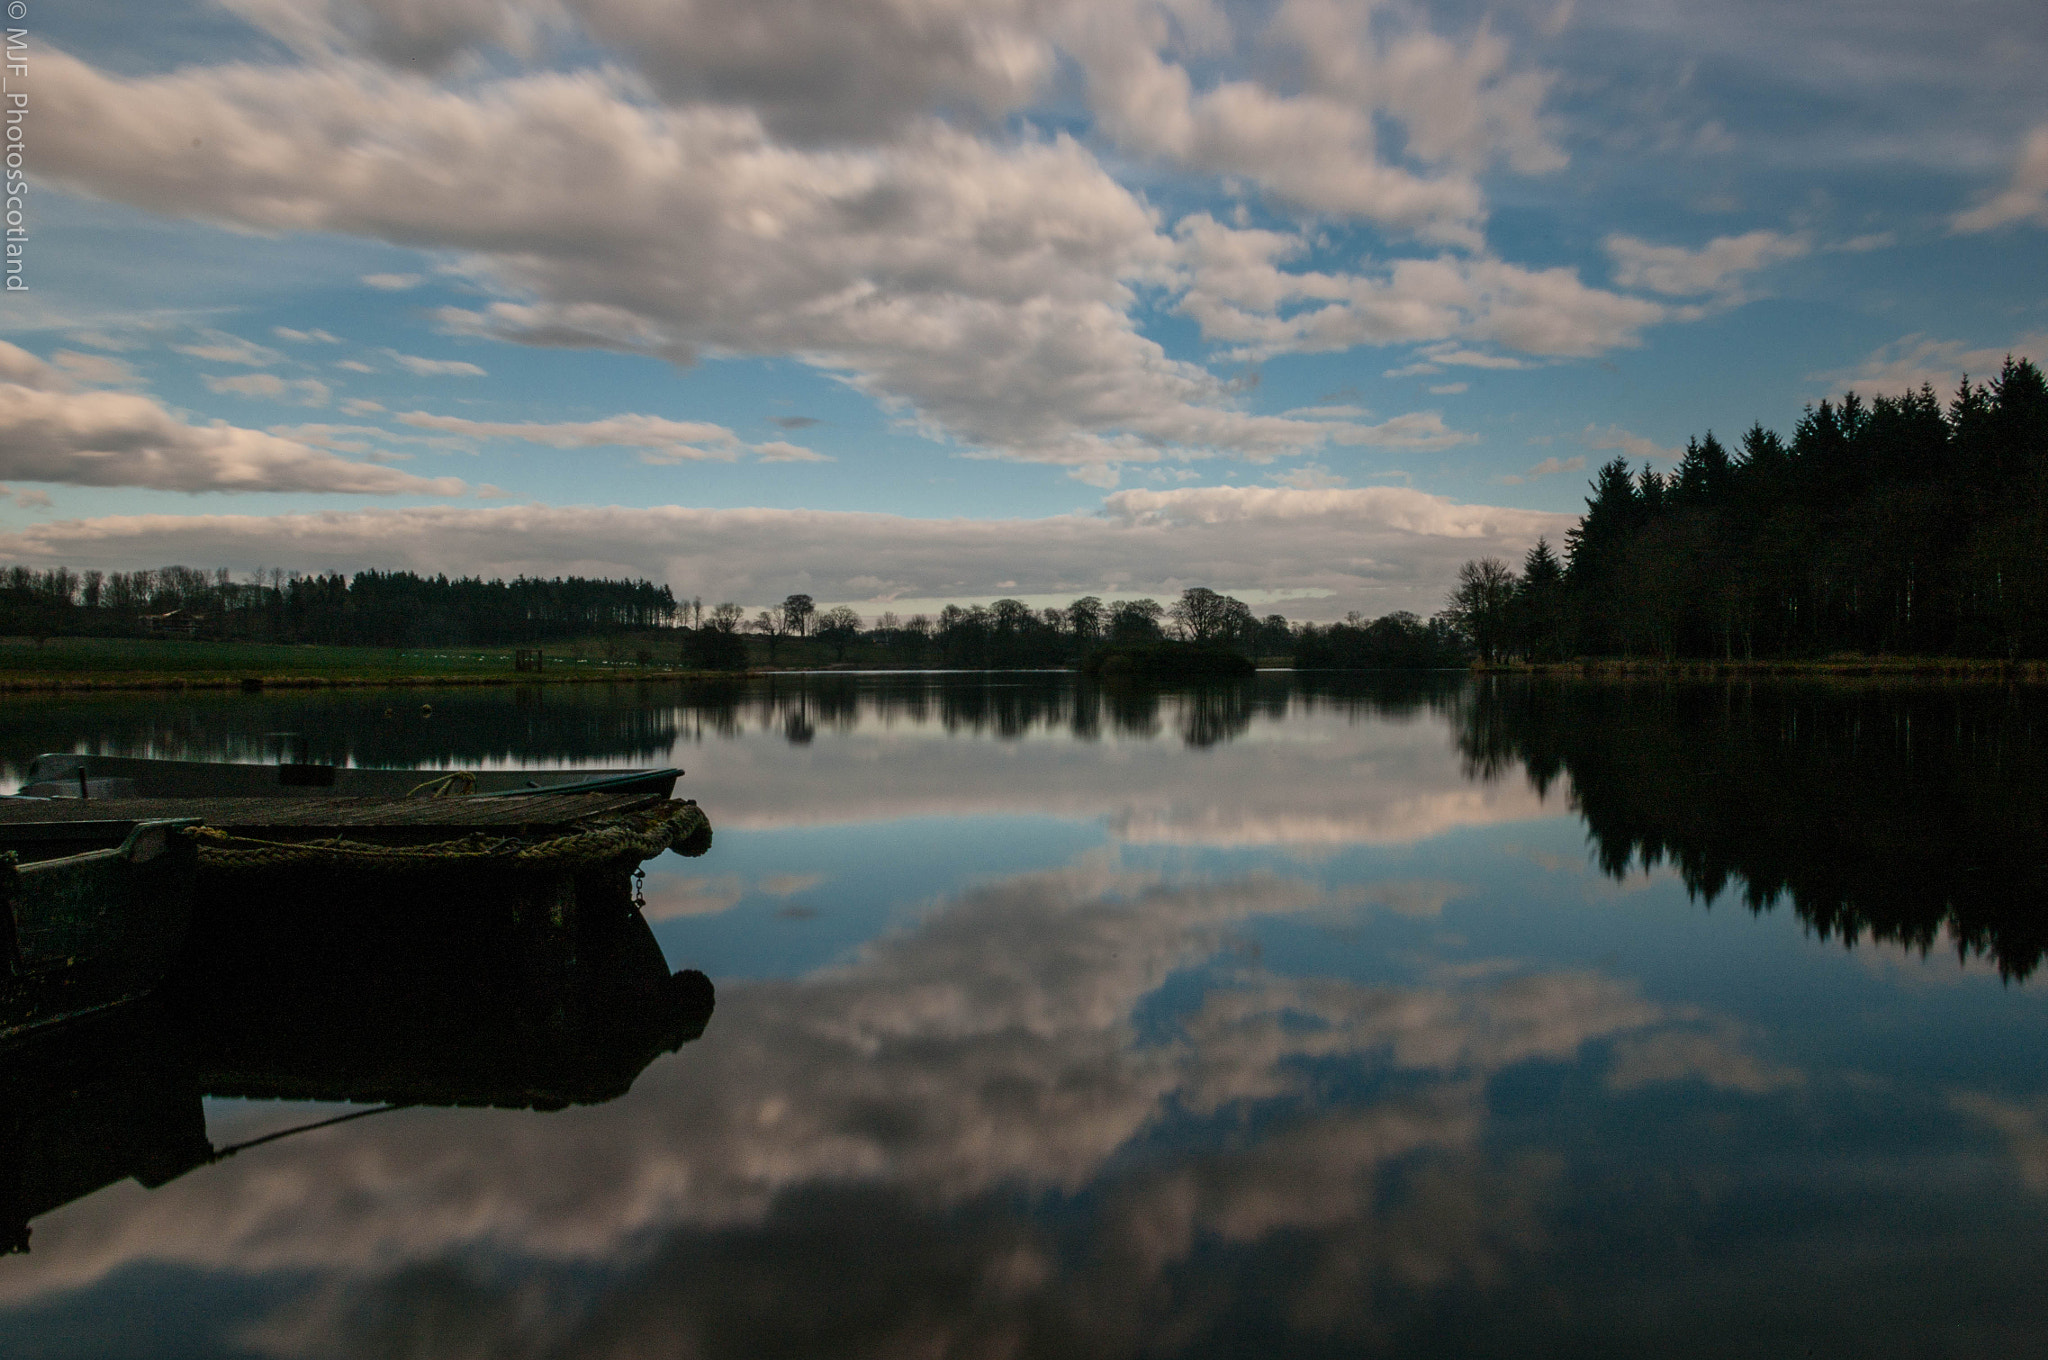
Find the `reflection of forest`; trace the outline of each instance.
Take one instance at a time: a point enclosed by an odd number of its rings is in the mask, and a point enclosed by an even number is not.
[[[1827,683],[1730,684],[1608,683],[1499,678],[1481,681],[1460,704],[1457,741],[1473,775],[1495,776],[1520,763],[1539,789],[1566,775],[1604,870],[1615,877],[1669,859],[1691,892],[1712,902],[1739,877],[1745,902],[1758,911],[1785,897],[1820,935],[1896,942],[1925,951],[1946,936],[1964,953],[1988,954],[2008,978],[2030,975],[2048,949],[2048,696],[2030,689],[1999,686]]]
[[[1208,747],[1240,737],[1256,719],[1281,720],[1291,711],[1326,710],[1361,716],[1402,718],[1446,707],[1465,682],[1462,674],[1265,673],[1248,680],[1180,684],[1093,684],[1059,672],[964,672],[845,675],[817,674],[691,687],[683,691],[676,721],[684,734],[732,736],[747,730],[777,730],[793,743],[809,742],[820,729],[849,734],[864,724],[936,726],[953,735],[984,735],[1011,741],[1036,733],[1063,733],[1084,742],[1107,735],[1148,740],[1170,730],[1188,746]]]
[[[1240,737],[1256,719],[1278,720],[1305,709],[1397,718],[1442,708],[1464,682],[1461,674],[1264,673],[1252,679],[1190,685],[1097,687],[1065,672],[899,672],[781,676],[700,683],[397,690],[24,698],[11,703],[0,773],[19,780],[31,759],[45,752],[82,750],[89,754],[264,762],[282,759],[388,768],[568,762],[657,763],[678,758],[677,746],[767,730],[799,745],[826,733],[902,725],[1013,741],[1037,733],[1062,733],[1087,742],[1109,735],[1149,740],[1169,731],[1191,746],[1210,746]]]
[[[91,733],[84,749],[90,754],[265,762],[281,759],[390,768],[495,762],[517,765],[595,759],[659,760],[669,752],[677,737],[676,714],[665,700],[674,687],[593,685],[483,689],[372,689],[250,695],[204,694],[42,699],[10,698],[5,748],[0,756],[16,777],[38,753],[79,749],[80,734]]]

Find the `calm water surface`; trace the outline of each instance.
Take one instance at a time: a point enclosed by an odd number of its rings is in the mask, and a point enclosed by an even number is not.
[[[1999,687],[1358,682],[1271,675],[1237,689],[1105,695],[1052,675],[796,678],[700,692],[660,686],[432,694],[337,694],[3,701],[0,787],[41,750],[391,764],[679,764],[717,829],[707,857],[649,864],[643,913],[668,967],[707,970],[719,999],[700,1039],[596,1053],[518,1039],[479,1009],[468,1041],[435,1050],[443,1025],[387,1015],[378,1045],[415,1106],[280,1139],[146,1187],[126,1178],[35,1218],[30,1252],[0,1259],[0,1353],[45,1356],[2048,1355],[2048,1006],[2037,970],[2048,936],[2048,697]],[[332,1101],[335,1080],[282,1087],[263,1073],[336,1070],[323,1038],[275,1020],[220,1038],[196,1124],[161,1135],[223,1147],[361,1107]],[[74,1137],[150,1141],[181,1117],[150,1112],[163,1037],[146,1026],[103,1041],[99,1124],[72,1083]],[[251,991],[332,1006],[348,944],[311,944]],[[461,1107],[518,1088],[585,1102],[552,1111]],[[428,1008],[348,984],[362,1009]],[[485,940],[432,966],[485,966]]]

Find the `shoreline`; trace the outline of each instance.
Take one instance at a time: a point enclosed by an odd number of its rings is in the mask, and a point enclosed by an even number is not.
[[[888,670],[920,671],[932,668],[840,664],[811,667],[752,668],[742,671],[595,669],[556,674],[526,672],[305,674],[118,672],[0,673],[0,694],[67,694],[141,692],[355,689],[488,688],[533,685],[597,685],[729,682],[777,676]],[[1547,663],[1471,664],[1472,675],[1597,679],[1665,679],[1936,678],[1995,681],[2048,682],[2048,661],[2005,661],[1963,658],[1843,658],[1815,660],[1663,661],[1599,658]],[[1351,674],[1392,673],[1363,668]],[[1077,668],[1057,668],[1079,676]],[[1266,666],[1269,671],[1295,668]]]
[[[1473,664],[1470,670],[1479,675],[1531,675],[1597,678],[1797,678],[1801,677],[1950,678],[2048,680],[2048,660],[2010,661],[1973,658],[1881,657],[1844,657],[1809,660],[1761,660],[1727,661],[1691,660],[1663,661],[1603,658],[1543,663]]]
[[[697,672],[671,671],[639,674],[579,674],[548,676],[525,673],[509,675],[476,674],[364,676],[336,675],[234,676],[145,674],[129,676],[95,676],[73,673],[48,676],[0,675],[0,693],[28,693],[207,690],[267,691],[342,688],[404,688],[503,687],[530,685],[649,683],[747,677],[751,672]]]

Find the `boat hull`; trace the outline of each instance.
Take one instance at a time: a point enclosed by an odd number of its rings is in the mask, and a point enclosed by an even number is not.
[[[177,959],[190,924],[197,867],[197,846],[181,832],[187,820],[106,823],[18,824],[0,828],[0,948],[0,1045],[33,1030],[142,996],[158,984]]]
[[[430,796],[438,792],[491,795],[606,791],[671,793],[682,771],[671,768],[623,770],[507,770],[373,769],[311,764],[243,764],[49,752],[36,759],[18,796],[52,798],[278,797],[282,798]]]

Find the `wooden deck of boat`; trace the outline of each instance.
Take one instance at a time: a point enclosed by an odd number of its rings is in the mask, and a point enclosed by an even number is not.
[[[189,818],[238,834],[304,839],[346,834],[371,839],[409,839],[427,832],[437,840],[480,830],[525,835],[551,832],[656,806],[668,801],[664,794],[644,792],[595,792],[591,793],[400,799],[381,797],[306,798],[240,797],[91,799],[0,799],[0,828],[35,823],[102,822]]]

